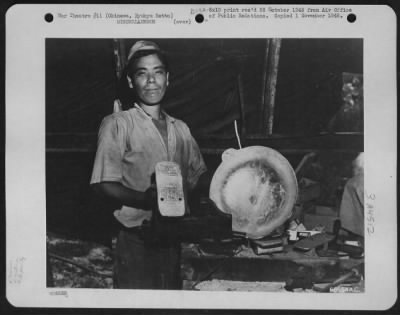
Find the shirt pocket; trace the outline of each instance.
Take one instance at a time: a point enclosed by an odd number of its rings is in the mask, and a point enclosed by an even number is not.
[[[146,158],[146,152],[144,146],[141,144],[136,145],[132,146],[125,151],[124,158],[124,162],[128,164],[135,164],[137,163],[142,164],[143,162]]]
[[[152,162],[142,145],[136,145],[138,146],[131,147],[129,151],[126,151],[124,156],[123,163],[123,176],[125,183],[127,186],[140,191],[144,191],[150,185],[151,165]]]

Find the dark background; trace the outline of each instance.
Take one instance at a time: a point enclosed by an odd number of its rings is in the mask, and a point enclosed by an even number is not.
[[[154,39],[167,54],[170,66],[170,86],[166,97],[165,108],[173,115],[184,120],[191,128],[194,134],[232,133],[233,129],[231,125],[220,129],[216,128],[216,122],[232,111],[239,111],[239,103],[237,77],[240,73],[243,82],[244,100],[246,107],[246,129],[251,133],[256,133],[261,122],[259,113],[263,83],[262,78],[266,39]],[[283,39],[280,54],[276,96],[276,106],[274,122],[274,134],[314,134],[326,130],[328,122],[341,106],[342,72],[363,73],[363,39]],[[116,94],[116,75],[112,39],[46,39],[46,132],[51,133],[95,133],[102,118],[112,110],[112,104]],[[125,39],[126,51],[136,41],[131,39]]]
[[[203,152],[207,166],[213,172],[220,162],[220,153],[225,149],[238,146],[234,135],[233,120],[237,119],[241,125],[243,121],[246,132],[242,137],[242,145],[264,145],[277,149],[289,159],[294,169],[306,152],[318,150],[320,163],[323,167],[323,174],[319,174],[329,187],[337,183],[332,174],[345,178],[351,176],[351,161],[359,151],[363,150],[362,116],[347,117],[347,121],[332,120],[342,109],[343,72],[363,74],[363,39],[282,39],[281,46],[276,91],[273,135],[266,136],[261,113],[264,63],[266,39],[153,39],[166,52],[170,65],[170,83],[164,106],[168,113],[183,120],[189,125]],[[118,85],[112,39],[46,39],[46,176],[47,230],[108,243],[112,230],[112,213],[110,206],[93,194],[89,185],[96,145],[97,131],[101,121],[106,115],[111,114]],[[245,118],[240,110],[238,75],[242,83]],[[137,40],[123,39],[127,50]]]

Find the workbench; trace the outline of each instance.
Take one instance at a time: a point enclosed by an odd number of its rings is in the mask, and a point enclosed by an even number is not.
[[[271,254],[256,255],[248,244],[244,244],[233,247],[231,252],[227,250],[220,252],[204,251],[201,245],[190,243],[182,243],[182,267],[183,289],[188,290],[213,290],[213,285],[203,287],[202,283],[208,282],[209,285],[219,280],[220,290],[235,291],[272,291],[276,292],[285,291],[284,286],[290,278],[300,277],[318,283],[327,283],[336,279],[356,266],[364,262],[364,258],[357,259],[346,257],[319,257],[314,250],[303,252],[293,249],[293,245],[289,244],[284,245],[283,251]],[[349,291],[364,292],[363,280],[345,286],[350,286]],[[304,292],[311,291],[309,287]],[[233,289],[230,284],[234,285]]]

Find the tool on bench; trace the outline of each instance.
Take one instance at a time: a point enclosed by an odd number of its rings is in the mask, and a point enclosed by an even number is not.
[[[300,266],[295,272],[291,273],[286,281],[285,289],[289,291],[294,291],[297,289],[313,289],[319,292],[329,292],[330,289],[340,284],[353,285],[358,285],[364,274],[364,266],[362,262],[350,270],[343,270],[340,266],[340,262],[335,262],[334,264],[321,266]]]
[[[324,293],[330,292],[331,288],[335,287],[343,283],[349,279],[355,276],[359,278],[360,281],[364,273],[364,263],[362,263],[354,267],[348,272],[341,276],[331,283],[326,284],[321,286],[319,285],[314,284],[313,286],[313,290],[319,292],[326,292]]]

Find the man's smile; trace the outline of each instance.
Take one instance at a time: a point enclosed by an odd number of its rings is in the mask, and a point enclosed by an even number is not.
[[[148,105],[159,105],[163,98],[168,84],[168,73],[165,71],[164,66],[160,60],[157,55],[148,55],[140,59],[136,65],[136,70],[134,76],[134,84],[139,102]]]

